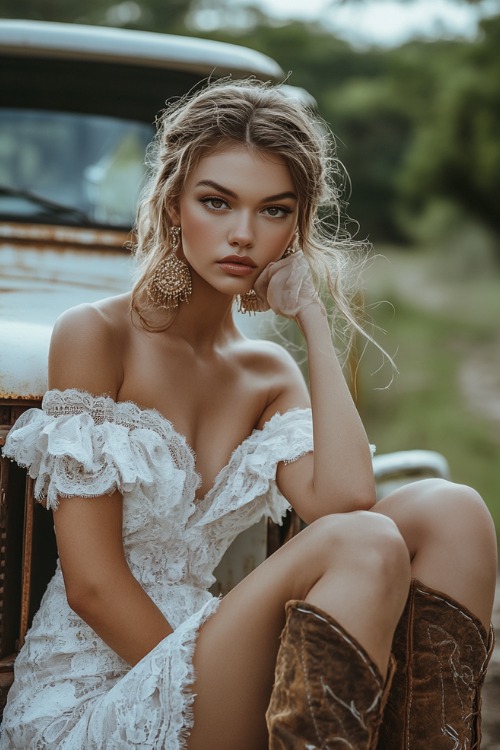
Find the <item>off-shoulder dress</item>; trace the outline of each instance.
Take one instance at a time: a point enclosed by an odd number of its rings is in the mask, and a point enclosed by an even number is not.
[[[192,658],[199,627],[216,610],[219,600],[208,591],[214,581],[213,570],[236,535],[266,515],[278,523],[289,506],[275,484],[276,470],[279,461],[292,461],[313,449],[310,409],[295,409],[273,416],[262,429],[256,430],[238,446],[202,501],[194,498],[200,482],[194,453],[169,420],[157,411],[76,390],[47,391],[41,408],[25,411],[10,432],[3,453],[28,469],[35,482],[35,496],[50,509],[56,509],[59,497],[81,496],[90,498],[119,490],[123,496],[123,543],[130,570],[175,629],[132,669],[68,606],[59,562],[15,665],[15,680],[9,694],[0,737],[0,750],[131,750],[182,750],[192,723]]]

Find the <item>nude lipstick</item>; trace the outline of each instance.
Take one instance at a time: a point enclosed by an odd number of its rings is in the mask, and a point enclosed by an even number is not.
[[[220,268],[229,275],[238,276],[246,276],[251,274],[257,266],[251,258],[247,256],[229,255],[217,262]]]

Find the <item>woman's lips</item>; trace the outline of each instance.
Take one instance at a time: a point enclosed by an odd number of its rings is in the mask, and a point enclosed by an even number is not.
[[[221,269],[230,275],[239,276],[244,276],[251,275],[257,266],[250,257],[244,256],[230,255],[232,256],[227,256],[217,263]]]

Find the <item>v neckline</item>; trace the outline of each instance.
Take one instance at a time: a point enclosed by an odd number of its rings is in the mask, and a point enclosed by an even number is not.
[[[245,445],[254,437],[256,433],[263,435],[268,431],[272,422],[277,418],[279,418],[293,411],[302,411],[301,407],[293,407],[283,412],[276,412],[259,428],[254,427],[250,433],[232,449],[229,458],[223,466],[218,470],[210,487],[201,497],[196,497],[196,489],[192,502],[196,510],[201,506],[205,506],[220,483],[223,477],[229,470],[238,454],[243,451]],[[132,400],[122,401],[115,401],[111,397],[107,397],[118,407],[122,404],[128,404],[136,408],[139,413],[150,414],[158,419],[160,423],[164,423],[181,443],[191,458],[193,463],[193,471],[198,480],[197,490],[203,483],[203,479],[197,467],[197,453],[188,441],[186,436],[175,428],[174,423],[160,411],[153,407],[145,407]]]
[[[122,401],[116,401],[110,400],[119,407],[122,404],[128,404],[136,408],[139,413],[149,414],[155,417],[169,429],[181,443],[191,458],[193,464],[192,469],[198,481],[194,496],[192,502],[195,507],[205,505],[220,481],[223,475],[229,470],[236,452],[239,451],[254,434],[256,432],[263,432],[271,420],[266,421],[262,428],[253,428],[252,432],[248,435],[232,450],[228,460],[217,472],[209,489],[200,497],[196,497],[196,490],[203,485],[203,478],[198,469],[197,453],[188,441],[187,437],[176,428],[172,420],[167,417],[160,411],[153,407],[145,407],[132,400]]]
[[[162,426],[168,427],[168,431],[176,437],[192,461],[192,470],[198,481],[192,501],[194,507],[193,512],[200,506],[204,506],[220,483],[222,478],[230,468],[237,453],[241,452],[246,444],[258,433],[263,435],[270,429],[270,425],[278,418],[282,417],[291,412],[308,410],[301,407],[293,407],[282,413],[277,411],[265,422],[261,428],[253,428],[252,432],[234,447],[228,460],[217,472],[210,488],[200,498],[196,497],[196,491],[203,483],[202,477],[197,468],[197,455],[185,436],[175,428],[174,423],[160,411],[153,407],[146,407],[132,400],[114,400],[111,396],[105,395],[98,396],[82,389],[50,389],[45,393],[42,403],[42,410],[46,399],[50,400],[51,395],[59,394],[63,403],[65,395],[74,394],[91,401],[95,404],[102,402],[103,407],[111,405],[111,412],[113,407],[119,411],[121,407],[132,407],[136,413],[153,416]],[[66,411],[62,410],[61,413],[84,413],[82,408],[82,412]],[[111,421],[106,419],[99,414],[98,421]],[[90,413],[92,417],[92,408],[89,408]]]

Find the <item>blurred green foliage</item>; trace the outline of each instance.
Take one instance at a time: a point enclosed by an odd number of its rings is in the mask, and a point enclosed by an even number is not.
[[[500,540],[499,450],[500,446],[500,378],[498,371],[500,296],[498,292],[498,277],[452,277],[442,266],[442,258],[433,252],[411,251],[401,253],[399,248],[387,247],[370,268],[370,300],[389,300],[370,308],[374,323],[388,334],[378,331],[376,337],[394,357],[400,373],[394,373],[373,345],[366,347],[358,368],[358,403],[370,440],[376,443],[378,453],[417,448],[438,451],[447,458],[453,480],[474,486],[481,494],[491,510]]]
[[[318,25],[295,22],[279,26],[261,23],[254,28],[237,32],[220,32],[211,36],[252,46],[276,58],[287,72],[292,71],[290,82],[304,87],[315,95],[322,115],[337,135],[340,156],[353,182],[350,213],[361,222],[361,232],[376,241],[386,240],[412,243],[419,239],[419,226],[430,207],[439,199],[454,203],[461,217],[484,225],[493,236],[496,253],[500,261],[500,212],[497,207],[500,184],[500,67],[500,15],[482,22],[480,35],[476,41],[413,41],[394,49],[355,49],[334,37]]]
[[[140,0],[136,2],[132,0],[117,1],[113,0],[2,0],[0,7],[0,16],[4,18],[21,18],[57,22],[69,22],[87,24],[118,26],[163,32],[182,33],[185,29],[186,14],[197,4],[201,4],[202,0]]]

